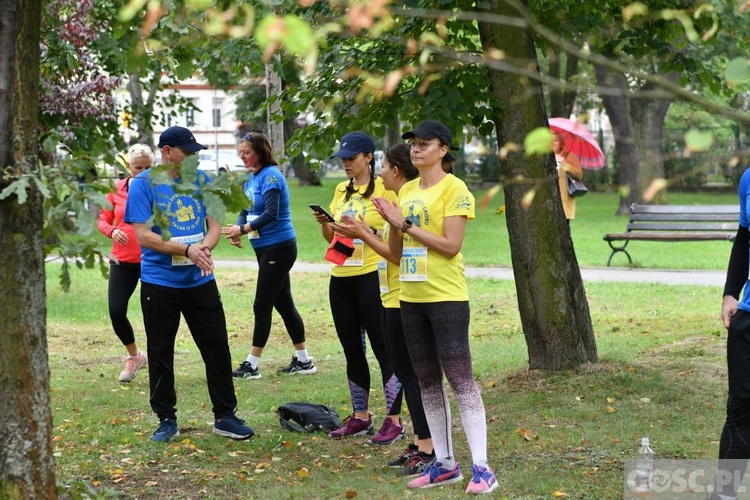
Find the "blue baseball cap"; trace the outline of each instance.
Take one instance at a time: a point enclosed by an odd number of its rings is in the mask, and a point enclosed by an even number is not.
[[[362,152],[367,153],[373,153],[375,150],[375,146],[373,141],[368,134],[361,132],[352,132],[343,136],[340,142],[339,150],[333,154],[330,158],[338,157],[341,158],[351,158]]]
[[[160,136],[158,147],[161,148],[165,146],[176,147],[189,152],[196,152],[203,149],[208,149],[208,147],[198,143],[191,132],[186,128],[178,126],[173,126],[166,129]]]

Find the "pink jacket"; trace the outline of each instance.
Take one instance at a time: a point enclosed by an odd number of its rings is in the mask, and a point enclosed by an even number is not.
[[[107,195],[107,199],[112,206],[112,209],[102,208],[99,218],[98,225],[99,232],[112,239],[112,234],[115,228],[127,233],[129,240],[126,246],[113,241],[111,257],[119,263],[141,263],[141,250],[138,244],[132,225],[124,222],[124,218],[129,182],[132,176],[130,176],[117,182],[116,187],[116,191]]]

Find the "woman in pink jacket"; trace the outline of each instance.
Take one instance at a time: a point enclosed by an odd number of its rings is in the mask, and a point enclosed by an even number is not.
[[[124,215],[130,182],[133,177],[154,165],[155,159],[152,151],[148,145],[136,144],[129,149],[126,160],[131,175],[117,182],[115,192],[107,194],[107,199],[112,208],[103,208],[100,213],[98,227],[101,233],[113,240],[110,263],[110,273],[108,287],[108,308],[114,331],[128,352],[124,368],[119,377],[119,382],[129,382],[135,378],[137,371],[147,366],[147,357],[137,347],[132,326],[127,317],[128,304],[140,278],[141,251],[131,225],[124,222]]]

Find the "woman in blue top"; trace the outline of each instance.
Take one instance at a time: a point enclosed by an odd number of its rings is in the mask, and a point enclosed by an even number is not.
[[[290,364],[276,373],[283,374],[313,374],[318,371],[307,353],[304,324],[292,299],[289,272],[297,258],[296,238],[291,219],[289,191],[283,173],[279,170],[268,139],[260,133],[250,132],[241,139],[238,147],[239,155],[250,174],[244,186],[245,193],[251,202],[250,207],[239,214],[236,224],[225,227],[222,231],[234,246],[241,248],[241,237],[246,234],[256,254],[259,267],[255,298],[253,308],[255,319],[252,348],[247,358],[233,374],[235,378],[261,379],[258,363],[270,334],[272,310],[276,308],[282,318],[296,351]]]

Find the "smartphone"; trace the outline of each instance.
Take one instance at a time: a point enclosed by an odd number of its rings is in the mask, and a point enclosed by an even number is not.
[[[309,207],[315,212],[319,214],[321,214],[325,216],[329,222],[335,222],[335,220],[324,208],[319,205],[315,204],[310,204]]]

